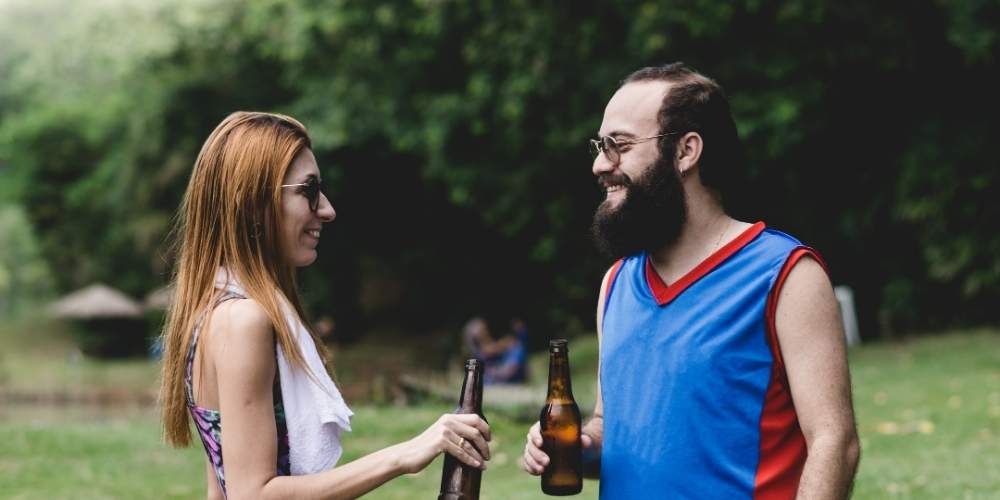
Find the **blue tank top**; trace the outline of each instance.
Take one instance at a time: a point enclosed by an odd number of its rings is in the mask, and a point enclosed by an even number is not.
[[[645,252],[617,262],[608,277],[602,331],[600,374],[604,412],[604,427],[600,487],[601,499],[689,498],[693,499],[794,498],[806,451],[777,347],[773,317],[777,291],[794,262],[805,253],[818,257],[792,237],[756,223],[672,285],[665,285],[652,267]]]

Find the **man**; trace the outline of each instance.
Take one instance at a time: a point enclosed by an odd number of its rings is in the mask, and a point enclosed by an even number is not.
[[[485,320],[481,317],[474,317],[467,322],[463,330],[466,346],[472,356],[482,360],[485,366],[484,377],[484,383],[488,385],[518,383],[524,382],[526,375],[526,357],[527,329],[524,321],[516,317],[511,320],[511,332],[498,339],[494,339]]]
[[[724,210],[725,193],[738,186],[739,140],[726,99],[717,83],[679,63],[642,69],[629,76],[607,104],[598,139],[592,141],[596,154],[592,170],[608,194],[594,216],[593,232],[599,248],[619,259],[607,273],[600,288],[597,316],[600,356],[597,401],[593,417],[584,427],[582,440],[588,454],[598,457],[601,499],[685,498],[704,499],[840,499],[848,497],[859,457],[843,332],[830,281],[817,253],[781,232],[733,219]],[[540,475],[547,463],[537,422],[529,431],[523,459],[527,472]]]

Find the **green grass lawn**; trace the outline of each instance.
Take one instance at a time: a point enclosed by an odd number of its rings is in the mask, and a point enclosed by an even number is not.
[[[862,458],[855,488],[855,498],[974,499],[1000,498],[1000,334],[995,330],[980,330],[918,339],[904,343],[871,345],[852,351],[851,362],[855,403],[862,446]]]
[[[60,322],[46,319],[42,313],[24,315],[19,319],[4,321],[0,320],[0,341],[6,348],[0,351],[0,391],[9,393],[34,394],[50,399],[54,396],[71,396],[85,399],[89,396],[107,396],[119,400],[147,396],[154,391],[159,368],[156,364],[142,358],[106,361],[92,359],[82,355],[71,339],[68,326]]]
[[[975,499],[1000,498],[1000,330],[976,330],[865,346],[851,351],[851,367],[863,453],[854,499]],[[205,487],[203,452],[198,444],[186,450],[172,450],[161,444],[155,414],[149,409],[124,408],[4,407],[0,404],[0,498],[78,499],[131,498],[201,498]],[[0,357],[0,389],[42,387],[57,383],[69,389],[122,384],[131,391],[155,386],[156,369],[148,362],[99,363],[70,358],[56,344],[29,339],[17,344],[14,329],[0,326],[0,339],[5,345],[20,345],[23,352],[8,349]],[[409,407],[354,404],[354,432],[345,435],[345,461],[414,436],[451,407],[447,404],[426,403]],[[487,415],[494,429],[493,460],[483,478],[483,499],[542,498],[537,480],[520,471],[518,461],[529,422],[515,418],[524,412],[495,411]],[[441,468],[440,458],[422,473],[397,479],[365,498],[378,499],[427,499],[436,496]],[[571,344],[575,394],[587,413],[592,405],[595,342],[580,338]],[[543,384],[547,369],[544,352],[531,359],[531,370],[535,384]],[[579,498],[597,498],[598,483],[589,480]],[[352,370],[344,354],[338,373]]]

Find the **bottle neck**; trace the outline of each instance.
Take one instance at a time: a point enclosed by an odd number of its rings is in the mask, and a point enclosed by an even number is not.
[[[477,364],[476,366],[467,368],[465,377],[459,402],[459,409],[458,413],[473,413],[482,415],[483,380],[482,371],[482,364]]]
[[[569,362],[568,357],[565,351],[551,352],[550,357],[548,393],[547,398],[549,402],[558,401],[564,401],[569,402],[573,401],[573,397],[571,385]]]

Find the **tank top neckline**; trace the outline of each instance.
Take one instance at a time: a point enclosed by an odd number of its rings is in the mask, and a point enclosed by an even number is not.
[[[707,257],[682,277],[669,285],[665,283],[656,271],[653,266],[648,252],[644,252],[642,258],[645,262],[645,274],[647,285],[654,299],[659,306],[667,305],[697,281],[708,274],[726,260],[756,238],[767,227],[763,221],[758,221]]]

